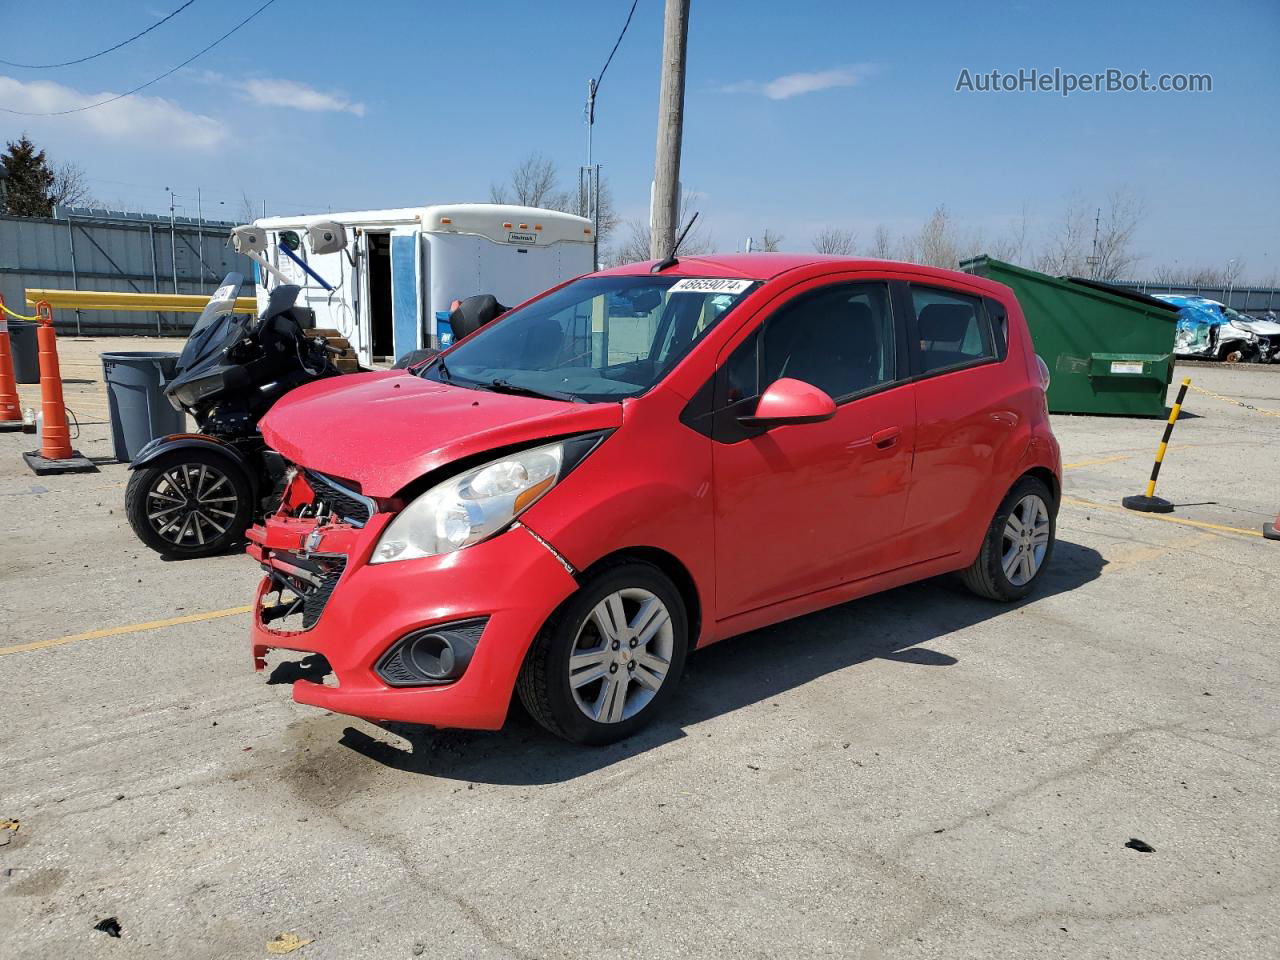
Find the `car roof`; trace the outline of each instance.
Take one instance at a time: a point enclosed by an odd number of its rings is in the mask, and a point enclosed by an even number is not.
[[[676,265],[661,272],[663,276],[720,277],[768,281],[793,270],[825,264],[834,272],[840,269],[878,269],[897,272],[909,272],[922,278],[953,282],[960,281],[996,292],[1007,292],[1007,287],[972,274],[900,261],[818,254],[794,253],[734,253],[720,254],[692,255],[681,257]],[[628,276],[649,274],[657,261],[649,260],[607,269],[596,275]]]

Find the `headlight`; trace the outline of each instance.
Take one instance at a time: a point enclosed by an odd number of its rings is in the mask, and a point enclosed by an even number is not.
[[[221,370],[207,375],[191,380],[175,388],[172,395],[182,406],[189,407],[197,405],[201,400],[222,390],[225,384],[224,377]]]
[[[509,455],[461,474],[430,489],[416,498],[394,519],[381,536],[369,563],[381,563],[450,553],[482,540],[503,529],[558,482],[565,464],[565,442],[557,442]]]

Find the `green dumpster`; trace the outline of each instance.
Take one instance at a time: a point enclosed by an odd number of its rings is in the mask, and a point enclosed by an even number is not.
[[[1165,395],[1173,374],[1173,351],[1177,309],[1166,303],[1142,294],[1086,279],[1051,276],[981,255],[960,264],[964,271],[1002,283],[1014,291],[1026,318],[1035,348],[1052,372],[1048,401],[1050,412],[1162,417],[1166,414]]]

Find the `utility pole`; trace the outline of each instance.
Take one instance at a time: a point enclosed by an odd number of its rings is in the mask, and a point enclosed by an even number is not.
[[[1091,256],[1087,257],[1086,261],[1090,268],[1090,279],[1096,279],[1100,263],[1100,259],[1098,255],[1098,250],[1101,208],[1098,207],[1095,217],[1095,229],[1093,238],[1092,251]]]
[[[580,197],[582,198],[583,214],[592,221],[592,241],[593,245],[592,266],[593,271],[599,269],[599,226],[598,207],[599,171],[593,162],[593,136],[594,116],[597,81],[591,77],[588,84],[588,94],[586,106],[587,136],[587,165],[584,173],[580,171]]]
[[[202,192],[200,187],[197,187],[198,223],[198,238],[199,282],[202,289],[204,285],[205,270],[204,251],[204,230],[202,210]]]
[[[690,0],[666,0],[664,18],[664,35],[654,185],[652,204],[650,258],[664,259],[671,251],[675,238],[679,213],[678,207],[687,43],[687,31]]]
[[[175,208],[175,196],[172,190],[168,186],[166,189],[170,195],[171,245],[171,256],[173,291],[176,295],[178,292],[178,270],[176,258],[176,231]]]

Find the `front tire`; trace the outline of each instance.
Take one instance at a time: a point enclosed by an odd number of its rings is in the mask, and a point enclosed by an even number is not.
[[[126,514],[133,531],[144,544],[163,556],[175,559],[190,559],[223,553],[242,540],[253,515],[252,489],[249,479],[234,461],[211,451],[195,449],[171,453],[132,473],[126,491]]]
[[[647,563],[631,561],[606,566],[590,578],[551,618],[530,647],[516,686],[525,708],[546,730],[573,742],[599,745],[626,738],[651,721],[674,693],[689,649],[687,612],[679,591],[661,571]]]
[[[1032,476],[1023,476],[1011,489],[994,515],[976,559],[960,576],[965,586],[979,596],[1004,602],[1021,599],[1030,593],[1050,561],[1056,537],[1056,506],[1053,496],[1044,482]]]

